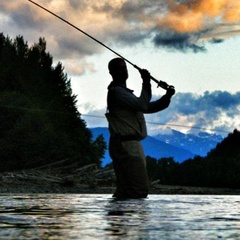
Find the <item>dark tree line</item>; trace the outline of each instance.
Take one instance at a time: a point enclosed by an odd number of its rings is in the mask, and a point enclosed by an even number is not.
[[[86,128],[86,125],[76,107],[76,97],[72,92],[70,81],[67,76],[61,63],[53,67],[53,59],[51,55],[46,52],[46,41],[41,37],[38,43],[30,47],[28,45],[20,35],[13,40],[0,33],[0,171],[13,170],[34,167],[66,159],[66,164],[77,163],[78,166],[94,163],[100,166],[106,145],[101,135],[93,142],[91,131]]]
[[[175,162],[173,158],[166,158],[158,160],[147,156],[147,164],[150,180],[155,180],[159,179],[162,184],[183,185],[191,186],[214,187],[219,187],[240,188],[240,133],[238,130],[234,130],[234,132],[228,135],[222,142],[217,145],[215,149],[211,150],[206,157],[201,157],[197,156],[193,159],[190,159],[180,163]]]

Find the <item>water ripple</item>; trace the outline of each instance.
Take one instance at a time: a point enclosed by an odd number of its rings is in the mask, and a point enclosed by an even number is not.
[[[150,195],[148,199],[141,199],[118,201],[112,199],[110,195],[72,194],[33,194],[13,195],[1,194],[0,199],[0,239],[14,239],[18,240],[25,239],[55,239],[59,240],[74,239],[152,239],[205,239],[240,239],[240,212],[239,208],[240,196],[212,196],[180,195]]]

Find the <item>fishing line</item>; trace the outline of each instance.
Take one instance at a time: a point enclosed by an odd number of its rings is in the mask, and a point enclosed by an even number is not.
[[[57,114],[70,115],[70,113],[68,113],[61,111],[56,111],[43,109],[31,108],[24,107],[20,107],[5,105],[0,105],[0,108],[5,108],[9,109],[13,111],[15,110],[15,111],[19,110],[33,112],[40,112],[53,113]],[[154,125],[159,125],[177,127],[187,128],[192,129],[190,128],[196,129],[209,131],[216,132],[231,133],[228,131],[220,130],[216,130],[205,128],[194,126],[189,126],[177,124],[171,123],[166,123],[154,122],[146,121],[147,124]],[[105,119],[105,116],[96,115],[90,114],[83,114],[79,113],[81,117],[88,117]]]
[[[230,133],[229,131],[219,130],[210,129],[196,126],[189,126],[177,124],[171,123],[166,123],[154,122],[146,121],[147,124],[154,125],[160,125],[174,127],[179,127],[183,128],[196,129],[208,131],[217,132]],[[105,118],[104,116],[100,116],[87,114],[81,114],[81,116],[86,117],[101,118]]]
[[[44,7],[37,3],[31,0],[27,0],[38,7],[54,16],[72,27],[85,35],[102,46],[104,47],[118,56],[131,65],[138,70],[141,70],[141,68],[134,64],[124,57],[106,45],[97,39],[81,29],[53,12]],[[169,85],[165,82],[161,80],[158,80],[150,75],[151,80],[152,80],[157,83],[158,87],[160,87],[166,90],[170,88],[174,89],[174,87]]]

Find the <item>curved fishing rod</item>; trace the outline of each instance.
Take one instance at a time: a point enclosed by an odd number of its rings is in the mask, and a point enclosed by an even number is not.
[[[79,31],[93,40],[109,50],[118,56],[131,65],[138,70],[141,70],[141,68],[134,64],[124,57],[97,39],[90,35],[88,33],[77,27],[68,21],[64,19],[56,14],[52,12],[46,8],[35,2],[31,0],[28,0],[28,1],[42,9],[54,16],[61,20],[72,27]],[[166,90],[170,88],[174,88],[174,87],[169,85],[165,82],[160,80],[161,81],[159,81],[150,75],[151,80],[152,80],[157,83],[158,87],[160,87]]]

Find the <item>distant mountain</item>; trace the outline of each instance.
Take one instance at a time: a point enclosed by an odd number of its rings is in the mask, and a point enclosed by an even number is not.
[[[187,159],[192,158],[196,155],[192,152],[182,148],[165,142],[150,136],[146,137],[142,142],[142,143],[145,153],[146,156],[150,156],[154,158],[158,159],[166,157],[173,157],[175,161],[181,162]],[[101,134],[102,134],[106,142],[108,143],[110,135],[109,134],[108,128],[102,128],[98,127],[100,128],[89,128],[92,132],[93,136],[94,139]],[[110,158],[108,150],[106,150],[102,165],[104,166],[107,164],[111,162],[111,158]]]
[[[142,142],[142,143],[145,153],[146,156],[150,156],[157,159],[164,158],[173,157],[176,161],[181,162],[187,159],[192,158],[193,158],[195,154],[189,151],[172,145],[156,139],[156,138],[149,136],[147,136]]]
[[[195,154],[203,157],[207,155],[207,154],[211,149],[215,148],[217,144],[223,140],[223,138],[221,135],[211,134],[204,132],[199,132],[198,135],[189,134],[185,134],[175,130],[169,129],[168,134],[159,134],[154,136],[154,138],[177,147],[187,150]]]

